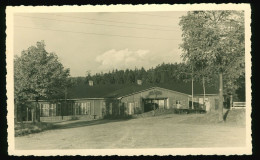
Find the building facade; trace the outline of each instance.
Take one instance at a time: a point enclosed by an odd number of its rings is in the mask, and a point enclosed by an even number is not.
[[[204,95],[202,94],[197,94],[199,95],[194,95],[194,99],[193,99],[195,106],[196,107],[200,107],[206,111],[207,112],[217,111],[219,106],[219,96],[216,94],[205,94],[205,99],[206,100],[204,100]],[[205,106],[204,104],[203,106],[203,100],[204,101],[205,101]]]
[[[23,120],[27,121],[31,121],[34,116],[40,121],[54,121],[67,120],[71,119],[75,117],[79,117],[89,119],[101,119],[107,116],[113,116],[130,115],[139,114],[150,111],[154,109],[169,109],[173,108],[180,109],[203,109],[207,111],[213,111],[218,109],[218,95],[213,94],[209,95],[210,94],[205,95],[205,106],[203,103],[204,95],[194,95],[193,102],[195,108],[192,108],[192,99],[191,95],[160,87],[152,87],[144,89],[137,91],[132,91],[131,93],[123,94],[118,93],[114,96],[107,98],[80,98],[74,99],[60,100],[53,102],[47,101],[29,102],[29,103],[23,112]]]
[[[187,94],[182,93],[162,88],[158,87],[155,87],[137,92],[117,98],[121,101],[119,102],[126,107],[126,114],[130,115],[135,114],[137,114],[149,111],[153,109],[153,107],[156,109],[160,109],[181,108],[189,108],[189,97],[191,97]]]

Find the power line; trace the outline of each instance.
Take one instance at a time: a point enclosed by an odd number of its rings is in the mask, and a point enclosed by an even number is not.
[[[171,18],[179,18],[177,17],[168,16],[158,15],[149,14],[141,13],[131,13],[133,12],[129,13],[123,12],[122,13],[129,14],[133,14],[140,15],[149,16],[158,17],[169,18],[173,19]]]
[[[174,26],[157,25],[153,24],[148,24],[138,23],[126,22],[111,20],[103,20],[91,18],[87,18],[83,17],[85,18],[82,17],[68,16],[54,14],[55,16],[66,17],[72,18],[83,19],[91,20],[96,21],[112,22],[116,23],[131,24],[139,25],[154,26],[161,27],[174,28]],[[40,14],[45,14],[43,13],[42,13]],[[124,13],[123,11],[122,13]]]
[[[15,16],[30,18],[42,19],[49,20],[57,21],[70,22],[77,23],[86,24],[99,25],[113,27],[117,27],[121,28],[122,27],[126,28],[139,29],[152,30],[167,31],[177,31],[175,30],[167,30],[161,29],[145,28],[135,27],[123,26],[113,25],[105,24],[89,23],[83,22],[79,22],[64,20],[53,19],[49,18],[37,17],[27,16],[17,15]]]
[[[107,36],[121,37],[134,38],[149,39],[167,40],[178,40],[180,39],[175,39],[159,38],[147,37],[131,36],[122,35],[106,34],[96,33],[84,32],[80,32],[74,31],[64,30],[50,29],[46,29],[33,27],[23,26],[14,26],[17,27],[23,28],[34,29],[42,30],[57,31],[62,32],[73,33],[88,34],[92,35]]]

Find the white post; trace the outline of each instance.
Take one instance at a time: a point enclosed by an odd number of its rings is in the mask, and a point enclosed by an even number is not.
[[[192,109],[194,109],[193,98],[194,98],[193,91],[193,66],[192,69]]]
[[[233,98],[231,94],[230,96],[230,109],[232,109],[233,105],[233,99],[231,98]]]

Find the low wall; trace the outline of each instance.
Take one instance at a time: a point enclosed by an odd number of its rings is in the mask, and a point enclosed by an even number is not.
[[[62,116],[64,117],[60,116],[46,117],[40,117],[40,121],[43,122],[51,122],[60,121],[67,120],[71,120],[76,117],[76,118],[81,119],[99,119],[103,117],[95,116],[95,117],[92,115],[80,115],[74,116],[70,115],[72,116]]]

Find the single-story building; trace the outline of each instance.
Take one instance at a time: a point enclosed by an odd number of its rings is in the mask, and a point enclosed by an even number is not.
[[[136,84],[128,86],[111,87],[103,86],[85,86],[85,88],[81,86],[77,86],[77,89],[73,88],[68,91],[68,98],[55,101],[39,100],[37,105],[35,101],[30,102],[30,106],[37,106],[36,117],[41,121],[56,121],[70,119],[73,117],[82,117],[92,119],[100,119],[105,117],[103,116],[114,115],[129,115],[138,114],[150,111],[154,109],[168,109],[172,108],[181,109],[192,109],[192,103],[191,87],[188,85],[174,84],[176,85],[169,84],[145,85]],[[193,105],[197,108],[201,107],[203,109],[207,111],[213,111],[218,109],[218,96],[213,88],[207,89],[205,96],[205,108],[203,104],[204,95],[199,93],[203,90],[198,88],[194,88]],[[32,111],[34,107],[26,107],[26,113],[23,119],[29,121],[32,119],[34,112]]]

